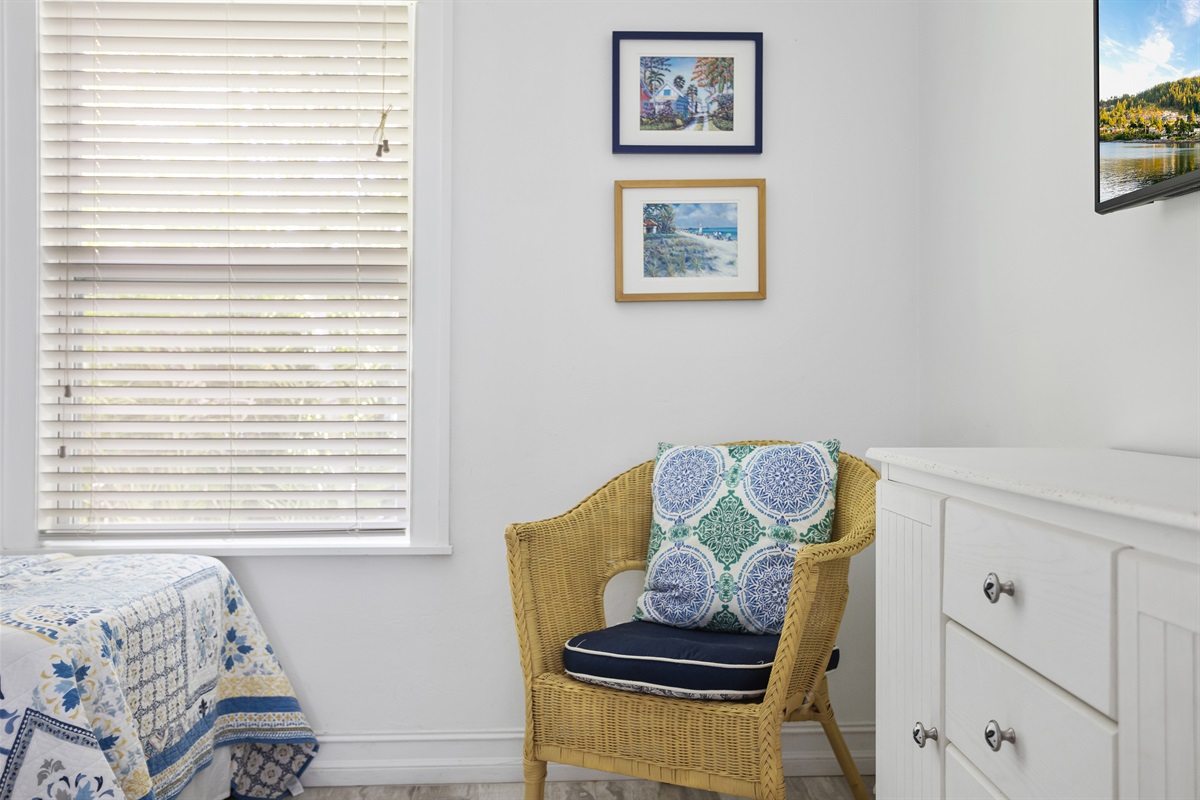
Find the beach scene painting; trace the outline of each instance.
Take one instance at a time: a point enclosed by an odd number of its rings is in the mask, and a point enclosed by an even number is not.
[[[688,203],[642,203],[643,233],[642,262],[644,278],[738,277],[738,202],[692,202]]]
[[[759,300],[766,298],[766,180],[761,178],[722,179],[638,180],[614,180],[614,271],[616,301]]]
[[[1099,198],[1102,202],[1200,168],[1200,0],[1162,0],[1158,2],[1131,2],[1127,0],[1098,0],[1098,56],[1099,106],[1097,110],[1099,149]]]
[[[639,57],[640,85],[640,131],[732,132],[734,128],[734,58],[713,56],[646,56]]]

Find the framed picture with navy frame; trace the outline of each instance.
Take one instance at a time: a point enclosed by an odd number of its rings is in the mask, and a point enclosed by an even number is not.
[[[763,41],[762,32],[669,32],[619,31],[613,32],[612,149],[614,153],[762,153]]]

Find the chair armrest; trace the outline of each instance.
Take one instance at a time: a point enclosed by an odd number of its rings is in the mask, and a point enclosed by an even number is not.
[[[831,542],[803,547],[796,557],[786,612],[774,666],[763,704],[787,711],[804,702],[823,674],[835,643],[848,595],[849,559],[870,545],[875,535],[875,485],[880,475],[862,460],[843,453],[840,458],[834,528]]]
[[[621,474],[565,514],[546,520],[508,525],[505,533],[511,591],[523,672],[527,682],[546,672],[563,672],[561,652],[567,640],[575,635],[605,626],[603,605],[605,585],[612,576],[627,569],[644,569],[650,528],[651,506],[649,483],[653,464],[652,460]]]

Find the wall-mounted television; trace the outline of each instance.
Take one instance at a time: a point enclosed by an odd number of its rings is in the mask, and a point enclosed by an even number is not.
[[[1200,190],[1200,0],[1095,0],[1095,138],[1096,211],[1102,214]]]

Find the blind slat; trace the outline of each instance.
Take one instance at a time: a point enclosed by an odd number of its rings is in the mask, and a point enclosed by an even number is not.
[[[219,445],[202,440],[180,439],[168,446],[164,444],[161,437],[125,437],[119,440],[107,439],[73,440],[67,443],[65,457],[77,456],[90,458],[111,455],[135,455],[140,459],[152,457],[165,459],[177,456],[200,456],[229,459],[230,463],[241,457],[256,457],[264,454],[282,456],[300,455],[323,456],[328,454],[355,455],[365,445],[375,448],[367,455],[396,455],[391,450],[397,442],[403,442],[403,437],[391,436],[361,436],[353,440],[308,438],[283,441],[274,438],[256,439],[252,437],[244,437]],[[57,457],[58,449],[58,445],[41,451],[44,455]]]

